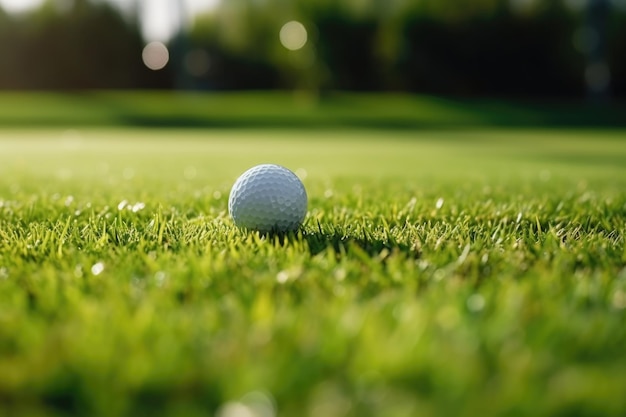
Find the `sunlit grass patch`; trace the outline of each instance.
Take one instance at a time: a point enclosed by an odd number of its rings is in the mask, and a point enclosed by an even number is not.
[[[117,129],[75,131],[49,130],[3,130],[0,135],[0,400],[7,415],[261,415],[265,416],[554,415],[622,416],[626,410],[626,326],[626,193],[626,145],[621,131],[479,130],[465,132],[328,130],[324,131],[155,130]],[[309,195],[309,210],[301,231],[283,236],[263,236],[238,230],[227,215],[228,190],[239,174],[256,163],[277,162],[300,174]]]

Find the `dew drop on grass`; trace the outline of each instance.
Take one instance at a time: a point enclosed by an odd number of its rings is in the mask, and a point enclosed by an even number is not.
[[[466,244],[461,254],[458,259],[458,263],[459,265],[465,262],[466,259],[469,254],[470,250],[470,244]]]
[[[144,280],[137,276],[132,276],[130,280],[130,285],[135,289],[139,290],[143,290],[144,289],[146,284]]]
[[[260,417],[275,417],[276,413],[276,407],[274,398],[270,394],[263,391],[252,391],[243,396],[240,401],[253,411],[255,416]]]
[[[433,280],[436,282],[438,282],[442,280],[446,277],[447,274],[445,270],[443,269],[438,269],[434,271],[433,276]]]
[[[92,266],[91,269],[92,274],[96,276],[100,274],[104,271],[104,265],[102,262],[98,262]]]
[[[276,280],[279,284],[283,284],[287,282],[289,278],[289,274],[285,271],[281,271],[277,274],[276,279]]]
[[[336,280],[341,282],[342,281],[345,279],[347,274],[345,269],[343,268],[336,268],[334,272],[334,276]]]
[[[444,204],[444,200],[443,198],[439,198],[436,203],[436,209],[440,209],[442,208]]]
[[[472,312],[477,312],[482,311],[485,305],[485,300],[483,296],[479,294],[473,294],[467,299],[466,304],[468,309]]]
[[[257,417],[253,409],[244,404],[240,402],[227,402],[221,406],[218,410],[216,414],[217,417]]]
[[[167,280],[167,276],[165,272],[163,271],[157,271],[154,276],[155,283],[157,287],[162,287],[166,284]]]
[[[128,205],[128,201],[126,200],[122,200],[117,206],[118,210],[122,210]]]
[[[136,213],[144,209],[145,207],[145,203],[141,202],[137,202],[132,206],[131,211],[134,213]]]

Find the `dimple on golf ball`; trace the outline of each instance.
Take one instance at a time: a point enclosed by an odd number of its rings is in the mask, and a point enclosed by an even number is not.
[[[228,205],[229,212],[236,226],[265,233],[270,232],[287,232],[297,230],[304,219],[307,211],[307,195],[304,186],[300,180],[293,172],[286,168],[275,164],[263,164],[252,167],[241,175],[234,184],[230,193]]]

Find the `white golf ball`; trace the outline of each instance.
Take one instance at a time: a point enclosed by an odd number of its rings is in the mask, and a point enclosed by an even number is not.
[[[291,171],[281,166],[272,164],[262,164],[249,169],[238,178],[231,189],[228,205],[229,212],[235,224],[239,227],[262,232],[284,232],[295,231],[301,224],[307,212],[307,196],[304,186],[298,177]]]

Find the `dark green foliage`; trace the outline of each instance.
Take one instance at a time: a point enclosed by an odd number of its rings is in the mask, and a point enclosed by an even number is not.
[[[17,18],[0,30],[0,42],[3,62],[0,66],[0,89],[76,89],[144,87],[151,74],[143,65],[141,58],[143,43],[138,29],[122,17],[116,9],[106,3],[93,4],[87,0],[74,1],[68,10],[62,10],[52,2],[48,2],[39,10],[29,16]]]
[[[164,70],[153,72],[144,67],[141,59],[142,43],[137,15],[121,16],[117,10],[105,1],[82,0],[68,3],[72,6],[67,11],[50,1],[39,11],[25,16],[13,17],[0,14],[0,88],[19,89],[169,88],[209,90],[293,89],[316,93],[332,90],[382,91],[404,91],[461,96],[493,96],[582,98],[587,92],[585,77],[590,56],[588,49],[598,40],[605,39],[595,59],[607,62],[612,95],[623,98],[625,90],[626,50],[625,40],[626,14],[621,2],[603,1],[614,5],[598,20],[604,23],[597,33],[589,30],[588,11],[583,3],[557,0],[539,2],[499,0],[382,1],[378,0],[336,1],[302,0],[222,1],[219,7],[196,19],[188,30],[177,33],[169,43],[171,62]],[[291,19],[301,21],[308,30],[308,42],[301,51],[287,51],[279,42],[280,28]]]

